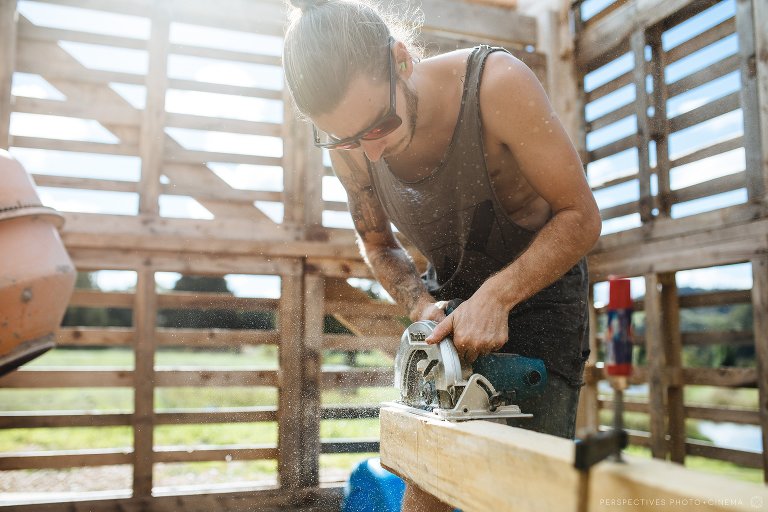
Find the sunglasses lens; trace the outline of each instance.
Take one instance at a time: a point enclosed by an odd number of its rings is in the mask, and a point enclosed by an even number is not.
[[[362,136],[361,139],[366,140],[374,140],[382,138],[396,130],[402,123],[401,117],[393,115],[385,119],[374,128]]]

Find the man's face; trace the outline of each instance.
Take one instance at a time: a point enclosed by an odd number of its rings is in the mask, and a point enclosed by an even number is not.
[[[390,79],[378,80],[360,75],[352,80],[346,93],[337,107],[327,114],[316,116],[314,120],[318,129],[330,135],[335,139],[344,139],[359,135],[387,116],[391,108]],[[412,136],[411,117],[414,113],[406,106],[412,104],[412,99],[406,97],[405,87],[399,87],[399,82],[395,82],[395,112],[403,121],[394,131],[374,140],[359,139],[360,145],[368,159],[375,162],[381,158],[398,154],[408,146]]]

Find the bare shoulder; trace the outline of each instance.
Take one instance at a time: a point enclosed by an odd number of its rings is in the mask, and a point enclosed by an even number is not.
[[[509,53],[498,51],[490,54],[487,58],[483,72],[480,88],[480,106],[484,122],[493,132],[495,127],[510,129],[530,127],[529,123],[533,117],[538,119],[552,115],[552,109],[543,87],[534,73],[526,64]]]

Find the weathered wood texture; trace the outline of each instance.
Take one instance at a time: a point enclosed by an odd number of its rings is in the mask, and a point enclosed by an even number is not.
[[[733,510],[754,510],[755,499],[768,500],[768,490],[764,487],[691,471],[669,463],[627,456],[626,463],[603,462],[594,467],[588,477],[587,503],[581,508],[578,500],[581,474],[574,468],[574,446],[571,441],[543,434],[483,421],[453,423],[430,419],[394,408],[383,408],[381,412],[381,459],[384,466],[451,505],[466,511],[509,510],[547,511],[556,510],[575,510],[606,511],[629,505],[619,500],[631,500],[631,507],[641,510],[678,510],[685,500],[696,500],[696,510],[722,511]]]

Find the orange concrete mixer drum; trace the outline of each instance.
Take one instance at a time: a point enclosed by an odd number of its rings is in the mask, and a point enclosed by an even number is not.
[[[31,179],[20,164],[5,151],[0,149],[0,286],[0,375],[5,374],[48,350],[54,346],[54,335],[61,322],[74,287],[76,272],[56,229],[63,225],[63,217],[53,209],[42,206]]]

